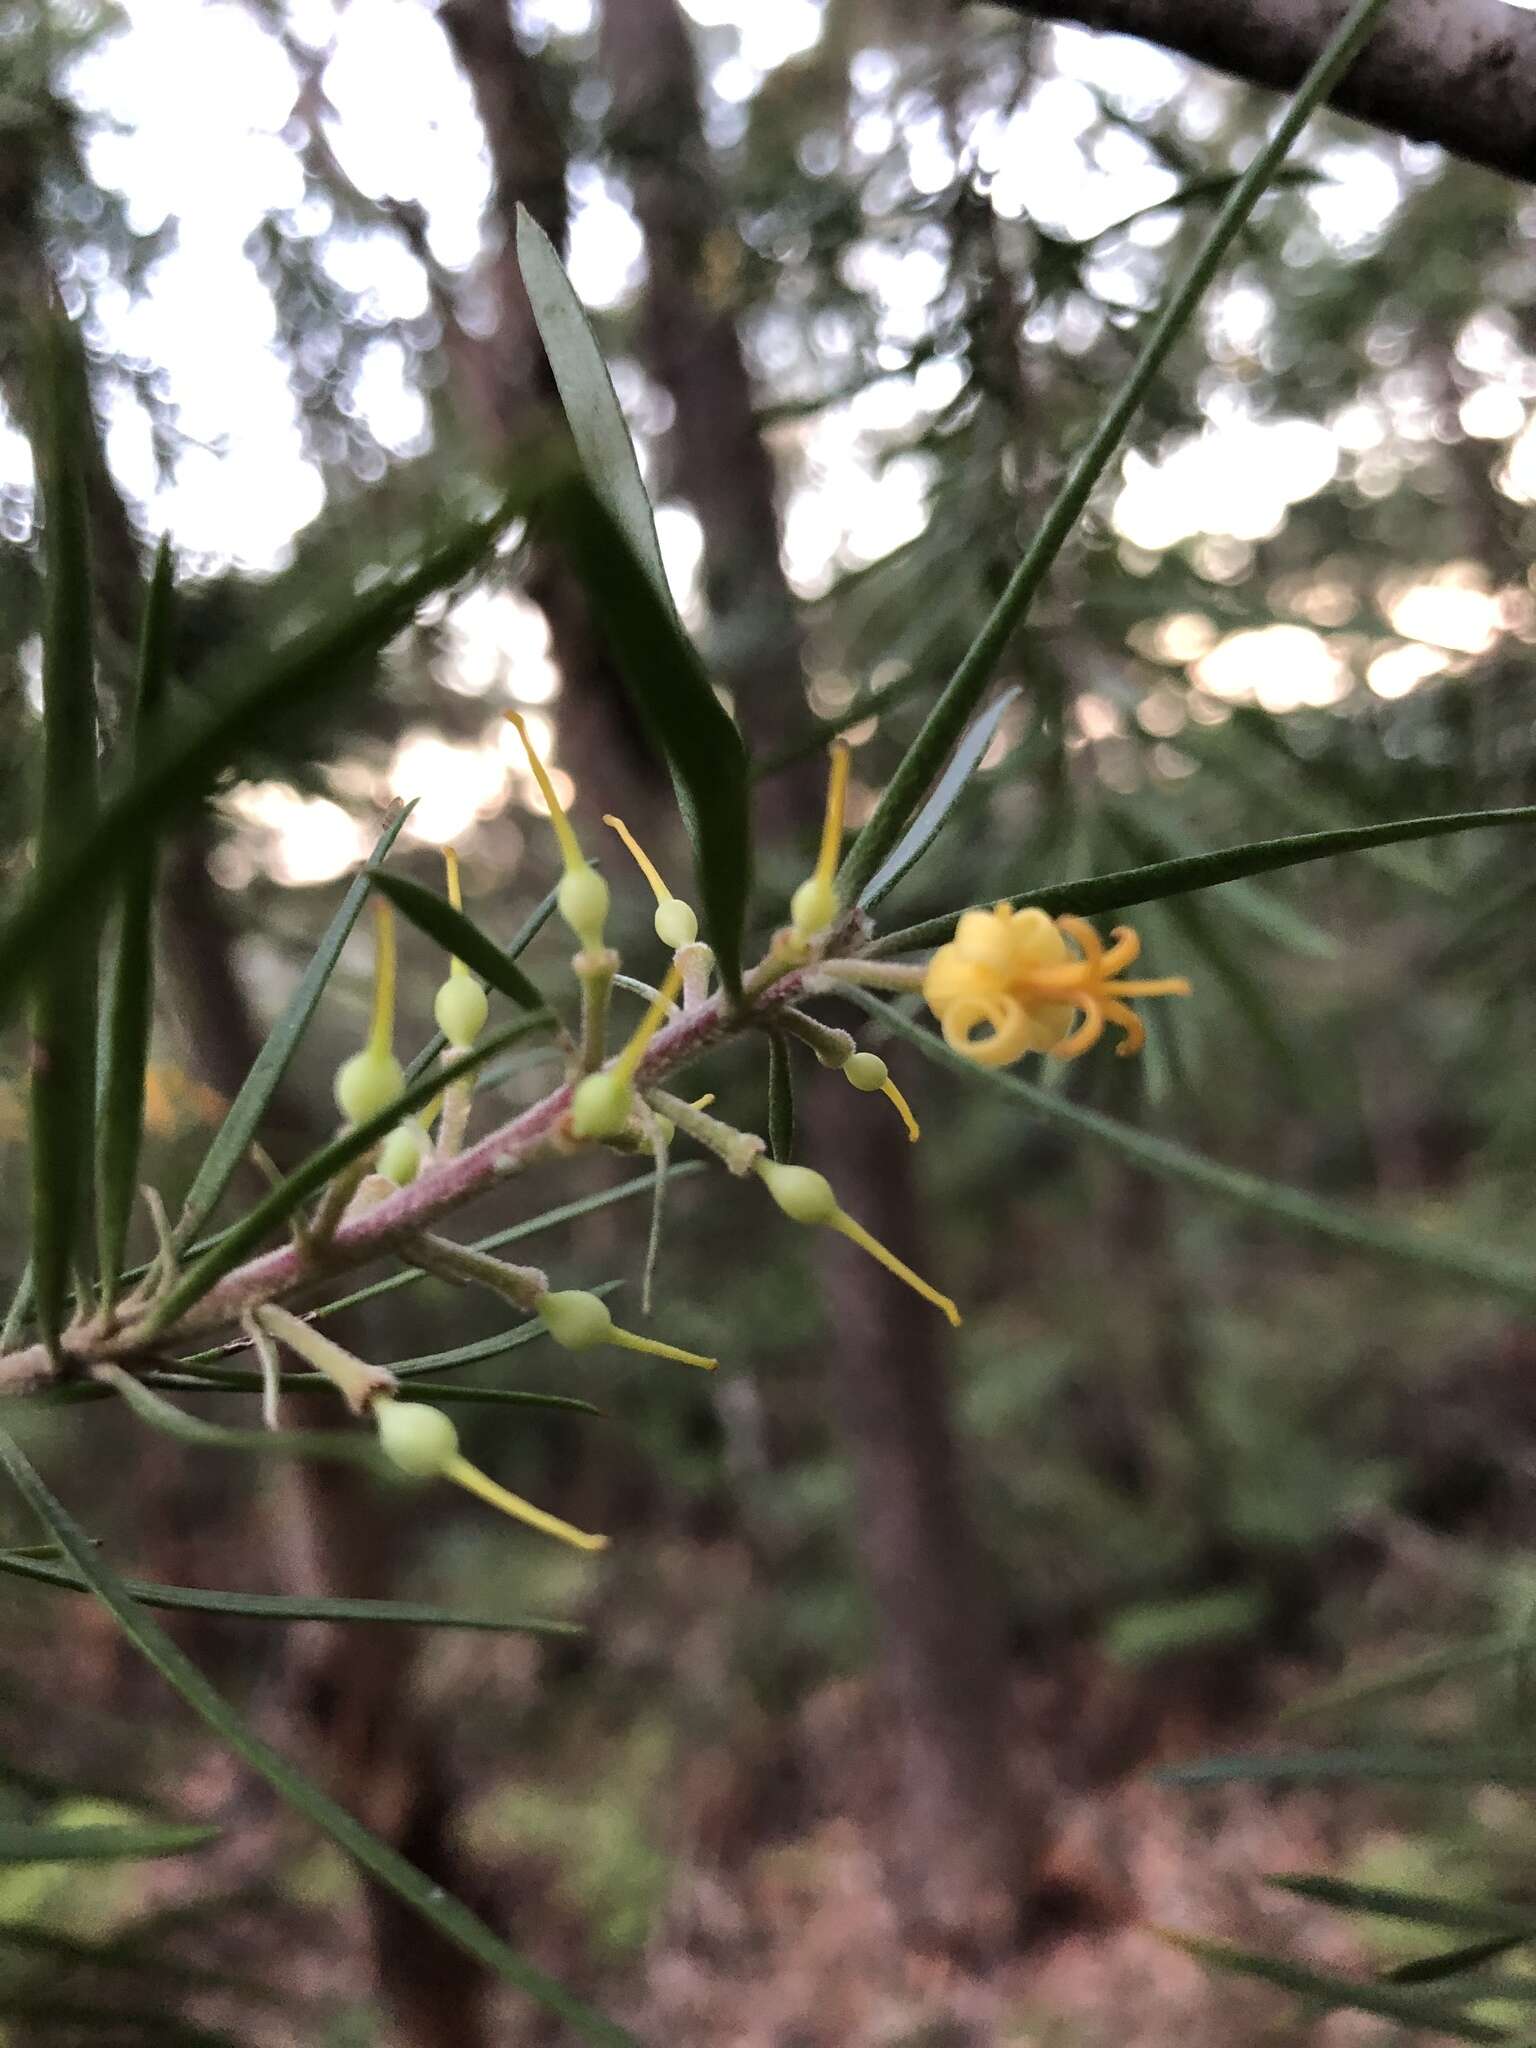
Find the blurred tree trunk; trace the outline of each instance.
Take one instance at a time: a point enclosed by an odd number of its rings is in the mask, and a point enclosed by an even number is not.
[[[834,1402],[856,1481],[858,1551],[881,1619],[882,1678],[902,1741],[903,1810],[893,1817],[895,1893],[911,1928],[927,1938],[985,1952],[1007,1946],[1019,1924],[1019,1902],[1042,1848],[1044,1812],[1021,1813],[1010,1796],[1005,1736],[1006,1668],[1001,1620],[968,1510],[946,1386],[942,1327],[874,1263],[827,1233],[824,1269],[838,1340]],[[730,303],[735,234],[724,210],[704,136],[693,48],[676,0],[605,0],[600,57],[611,92],[611,144],[632,190],[649,262],[639,333],[647,368],[672,398],[671,480],[699,514],[717,663],[750,736],[764,752],[789,739],[804,711],[800,632],[781,560],[773,467],[754,415],[752,385]],[[905,1133],[884,1107],[831,1079],[815,1096],[811,1143],[851,1212],[921,1269],[924,1265],[916,1188]],[[777,834],[811,849],[821,802],[821,770],[817,763],[760,784],[759,805]]]

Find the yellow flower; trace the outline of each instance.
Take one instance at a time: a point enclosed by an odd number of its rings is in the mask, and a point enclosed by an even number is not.
[[[1145,1042],[1145,1029],[1126,999],[1191,993],[1183,977],[1131,982],[1115,978],[1140,955],[1140,939],[1130,927],[1115,927],[1108,951],[1088,921],[1067,914],[1053,920],[1043,910],[999,903],[993,911],[969,910],[959,918],[954,939],[933,956],[924,979],[923,994],[951,1047],[986,1066],[1007,1066],[1033,1050],[1069,1060],[1093,1047],[1110,1021],[1125,1034],[1116,1049],[1121,1056],[1137,1053]]]

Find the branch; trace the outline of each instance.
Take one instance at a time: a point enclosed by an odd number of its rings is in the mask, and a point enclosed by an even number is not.
[[[1536,181],[1536,15],[1501,0],[1395,0],[1366,48],[1331,95],[1331,105],[1388,132],[1438,145],[1454,155],[1522,181]],[[1261,86],[1288,91],[1296,85],[1340,21],[1342,0],[998,0],[1009,11],[1139,37]]]

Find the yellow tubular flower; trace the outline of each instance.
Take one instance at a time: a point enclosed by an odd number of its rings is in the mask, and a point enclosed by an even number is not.
[[[447,1414],[424,1404],[403,1404],[391,1396],[377,1395],[372,1404],[382,1452],[398,1469],[414,1478],[444,1477],[530,1527],[586,1552],[606,1549],[608,1537],[585,1532],[552,1515],[497,1484],[460,1454],[456,1429]]]
[[[571,1125],[576,1136],[584,1138],[602,1138],[616,1136],[628,1121],[634,1102],[633,1080],[643,1055],[679,993],[682,979],[681,971],[674,962],[636,1031],[610,1066],[582,1080],[571,1095]]]
[[[865,1051],[855,1051],[842,1067],[844,1078],[860,1092],[879,1092],[891,1101],[902,1119],[910,1142],[917,1143],[920,1137],[920,1127],[904,1095],[890,1076],[885,1062],[878,1055]]]
[[[434,1001],[434,1018],[448,1043],[457,1049],[466,1049],[473,1044],[487,1022],[489,1007],[487,995],[462,960],[451,956],[448,979],[438,988]],[[454,848],[446,846],[443,850],[449,901],[454,911],[462,911],[462,896],[458,862]]]
[[[1116,978],[1139,957],[1141,940],[1131,928],[1115,927],[1108,951],[1086,919],[1065,914],[1053,920],[1043,910],[999,903],[993,911],[969,910],[958,921],[954,939],[931,958],[923,984],[923,997],[940,1021],[947,1044],[982,1065],[1003,1067],[1033,1050],[1069,1060],[1093,1047],[1109,1022],[1124,1033],[1116,1053],[1125,1057],[1142,1049],[1146,1030],[1127,999],[1192,993],[1183,976],[1143,981]]]
[[[533,776],[544,799],[561,852],[565,873],[556,895],[561,916],[588,952],[600,952],[610,897],[607,884],[587,862],[547,772],[531,742],[522,713],[510,710],[505,715],[521,738]]]
[[[605,1344],[669,1359],[707,1370],[716,1369],[718,1360],[619,1328],[601,1298],[584,1290],[547,1291],[536,1303],[536,1311],[552,1337],[564,1349],[579,1351]]]
[[[831,748],[831,766],[821,842],[816,866],[811,876],[796,889],[791,899],[791,924],[796,937],[803,942],[816,937],[834,922],[841,908],[834,881],[842,839],[851,753],[846,741],[837,740]]]
[[[363,1050],[342,1064],[335,1077],[335,1097],[342,1114],[352,1123],[362,1123],[385,1108],[405,1087],[404,1073],[393,1051],[396,968],[395,933],[392,911],[386,902],[376,898],[376,945],[373,1007],[368,1040]]]
[[[658,906],[653,920],[657,936],[674,951],[695,941],[698,935],[698,919],[691,906],[668,890],[657,869],[621,819],[611,814],[604,814],[603,822],[618,834],[653,890]]]
[[[841,1208],[827,1178],[811,1169],[759,1159],[755,1168],[778,1207],[799,1224],[832,1228],[857,1245],[925,1299],[941,1310],[953,1327],[959,1327],[963,1319],[955,1302],[931,1286]]]

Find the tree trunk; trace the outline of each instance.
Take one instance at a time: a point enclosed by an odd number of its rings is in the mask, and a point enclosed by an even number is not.
[[[892,1888],[914,1935],[982,1953],[1005,1947],[1018,1928],[1020,1896],[1041,1853],[1044,1813],[1022,1814],[1009,1795],[1004,1719],[1007,1678],[999,1604],[990,1592],[961,1477],[946,1382],[943,1332],[880,1267],[827,1233],[824,1274],[838,1332],[836,1415],[854,1469],[858,1550],[880,1619],[882,1683],[902,1741],[902,1809],[892,1817]],[[705,584],[723,672],[749,734],[765,751],[787,740],[802,709],[800,632],[780,556],[773,468],[757,426],[740,337],[720,286],[734,242],[703,135],[692,45],[675,0],[605,0],[600,57],[613,95],[610,132],[645,239],[649,271],[640,332],[648,369],[673,399],[672,479],[701,518]],[[917,1194],[906,1138],[885,1107],[830,1079],[816,1098],[811,1144],[851,1211],[921,1268]],[[821,802],[821,769],[814,765],[765,783],[779,837],[797,836],[809,855]]]
[[[1505,0],[1391,0],[1368,45],[1329,97],[1335,109],[1412,140],[1437,144],[1453,154],[1525,182],[1536,178],[1536,134],[1529,111],[1536,85],[1536,16]],[[1284,91],[1294,88],[1346,13],[1345,0],[999,0],[1012,11],[1142,38],[1258,85]]]

